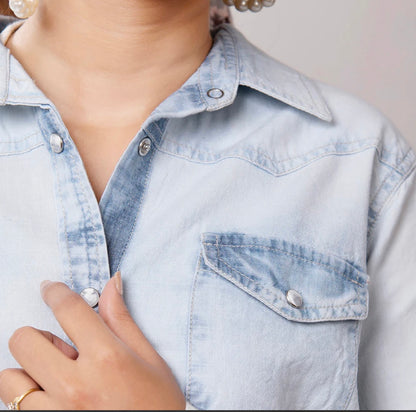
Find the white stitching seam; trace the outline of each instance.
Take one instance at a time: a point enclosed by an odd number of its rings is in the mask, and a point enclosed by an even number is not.
[[[6,157],[7,156],[13,156],[27,153],[32,151],[40,147],[44,146],[44,143],[40,143],[36,145],[27,149],[21,151],[15,152],[0,153],[0,157],[2,156]]]
[[[264,286],[258,282],[251,278],[250,278],[231,266],[217,255],[218,260],[219,260],[232,270],[238,273],[244,277],[246,278],[252,283],[256,285],[261,289],[273,295],[279,299],[281,301],[286,304],[286,300],[280,297],[281,296],[276,296],[275,291],[272,290]],[[339,308],[353,306],[357,303],[350,303],[352,304],[332,305],[313,305],[303,306],[304,309],[325,308]],[[219,268],[219,272],[223,272],[220,270]],[[219,249],[218,252],[219,254]]]
[[[120,267],[126,251],[130,243],[133,236],[135,227],[138,220],[138,216],[141,211],[143,200],[147,191],[148,185],[148,181],[151,169],[152,169],[152,162],[154,156],[155,156],[156,150],[152,151],[148,166],[146,173],[145,179],[143,183],[143,187],[144,189],[141,195],[141,198],[138,206],[136,212],[135,219],[131,228],[130,232],[129,237],[126,242],[120,256],[119,262],[117,266],[117,271],[120,270]]]
[[[349,391],[349,395],[347,396],[346,401],[344,405],[343,410],[346,410],[351,401],[354,390],[353,390],[355,385],[357,381],[358,367],[358,357],[359,339],[359,335],[358,330],[360,329],[361,331],[360,323],[358,322],[356,323],[355,332],[355,337],[354,358],[354,377],[353,377]]]
[[[273,305],[269,302],[265,300],[259,295],[258,295],[240,283],[238,283],[235,279],[223,272],[219,273],[211,267],[214,273],[218,274],[228,280],[235,285],[241,289],[245,291],[250,295],[264,304],[285,318],[289,320],[297,321],[305,323],[311,323],[335,320],[351,320],[351,317],[343,317],[317,318],[313,319],[297,318],[293,317],[282,311],[277,307]],[[353,319],[365,319],[365,314],[359,316],[355,316]],[[348,304],[343,307],[349,307],[356,306],[356,304]],[[207,273],[212,274],[212,272],[205,270]]]
[[[356,280],[346,276],[345,274],[339,271],[331,265],[323,264],[310,259],[305,258],[302,256],[291,253],[279,248],[274,248],[261,245],[250,245],[246,244],[242,245],[236,245],[226,244],[222,243],[221,245],[230,247],[239,248],[246,248],[244,247],[253,248],[260,248],[270,250],[279,251],[286,254],[303,260],[309,262],[313,264],[319,265],[330,269],[342,276],[353,283],[357,284],[358,286],[363,287],[363,285]],[[202,243],[208,245],[216,246],[216,244],[208,242],[203,241]]]
[[[40,133],[38,132],[34,132],[18,140],[0,140],[0,144],[13,143],[20,143],[25,141],[36,135],[40,135]]]
[[[198,259],[198,262],[194,280],[192,290],[191,305],[190,312],[189,335],[189,343],[188,366],[188,381],[186,387],[186,391],[185,396],[188,402],[190,399],[190,392],[192,373],[192,343],[193,323],[194,301],[197,281],[198,275],[200,271],[201,265],[201,252]]]

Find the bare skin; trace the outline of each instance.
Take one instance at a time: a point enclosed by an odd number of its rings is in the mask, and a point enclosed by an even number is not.
[[[99,201],[118,160],[143,123],[157,106],[184,83],[196,70],[205,58],[212,44],[209,28],[209,0],[74,0],[68,1],[42,0],[35,14],[26,21],[9,39],[7,46],[48,98],[54,103],[79,151],[96,197]]]

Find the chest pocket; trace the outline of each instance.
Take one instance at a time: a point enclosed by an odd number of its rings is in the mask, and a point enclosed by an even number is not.
[[[278,239],[265,239],[234,233],[222,234],[204,233],[202,241],[204,262],[212,270],[263,303],[275,312],[289,320],[305,322],[316,322],[349,319],[364,319],[367,315],[367,275],[345,261],[333,255],[323,254],[310,248]]]
[[[351,401],[355,387],[359,320],[367,318],[368,308],[368,275],[352,263],[335,255],[319,251],[307,246],[276,238],[264,238],[241,233],[202,233],[199,264],[195,279],[192,298],[190,326],[190,359],[189,372],[191,376],[188,392],[193,403],[203,409],[345,409]]]

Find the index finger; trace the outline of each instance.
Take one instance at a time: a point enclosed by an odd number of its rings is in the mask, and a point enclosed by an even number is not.
[[[62,282],[58,282],[44,281],[41,286],[41,291],[42,297],[46,304],[50,307],[59,323],[65,332],[75,345],[80,353],[88,351],[96,351],[97,346],[114,339],[113,336],[105,323],[99,315],[85,302],[83,298],[73,291]]]

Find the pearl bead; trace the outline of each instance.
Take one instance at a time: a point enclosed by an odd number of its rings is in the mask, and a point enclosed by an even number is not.
[[[262,9],[263,5],[262,1],[260,0],[249,0],[248,2],[248,6],[250,10],[254,12],[258,12]]]
[[[275,0],[223,0],[223,3],[228,6],[230,6],[234,5],[236,9],[243,12],[244,11],[250,10],[253,12],[259,12],[263,7],[270,7],[275,4]]]
[[[33,15],[36,10],[37,6],[38,6],[39,0],[9,0],[9,6],[10,8],[18,18],[24,19],[29,17]]]
[[[247,11],[248,9],[248,0],[234,0],[235,6],[235,8],[239,11]]]

